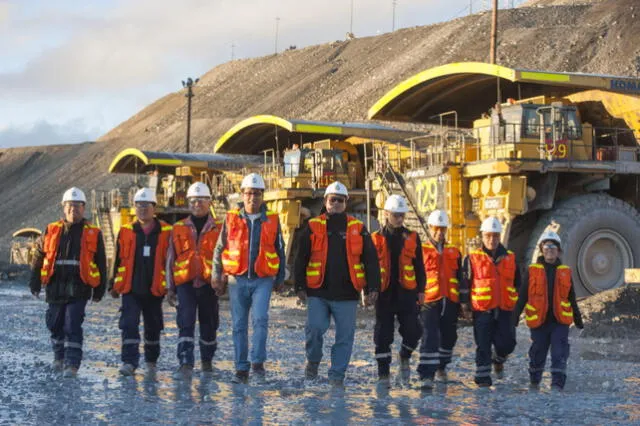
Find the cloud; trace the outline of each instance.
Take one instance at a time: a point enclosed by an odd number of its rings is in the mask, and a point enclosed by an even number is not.
[[[28,127],[22,127],[10,126],[0,129],[0,148],[5,148],[26,146],[47,145],[78,143],[88,141],[95,140],[99,134],[99,129],[89,129],[82,120],[78,119],[66,123],[62,125],[52,124],[46,121],[39,121],[32,126]]]

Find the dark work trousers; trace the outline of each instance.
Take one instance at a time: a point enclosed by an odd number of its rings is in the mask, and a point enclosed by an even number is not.
[[[438,301],[426,304],[421,308],[420,317],[423,332],[420,350],[420,362],[417,370],[421,379],[429,378],[433,379],[438,368],[444,369],[451,361],[454,346],[457,340],[457,324],[460,306],[459,303],[455,303],[446,298],[443,298]]]
[[[414,299],[410,299],[404,303],[400,303],[394,304],[379,300],[376,306],[376,321],[374,331],[375,355],[378,365],[378,372],[379,376],[388,376],[390,373],[390,365],[392,358],[391,346],[394,340],[394,332],[395,318],[398,317],[399,327],[399,332],[402,338],[402,345],[400,351],[400,357],[405,358],[410,358],[412,353],[416,348],[422,331],[418,318],[418,307]]]
[[[196,314],[199,322],[200,330],[200,354],[202,362],[211,362],[217,348],[217,331],[219,323],[219,307],[218,298],[211,286],[207,285],[195,289],[191,282],[177,286],[178,305],[177,310],[177,325],[179,329],[179,335],[177,353],[180,365],[194,365],[194,338]]]
[[[491,363],[501,364],[505,362],[508,355],[512,353],[516,346],[515,329],[512,323],[512,312],[495,309],[490,311],[473,313],[474,338],[476,345],[476,366],[475,383],[480,384],[492,384],[491,375]],[[495,357],[492,358],[492,345],[495,350]]]
[[[68,303],[58,304],[50,304],[46,312],[46,324],[51,333],[51,341],[55,360],[64,360],[64,365],[79,368],[82,358],[83,331],[82,326],[84,319],[87,300],[76,300]]]
[[[144,320],[144,350],[145,362],[156,362],[160,354],[160,334],[164,327],[163,321],[162,302],[162,298],[150,295],[140,296],[130,293],[122,295],[122,305],[120,309],[121,313],[119,327],[122,331],[121,359],[123,363],[127,363],[132,365],[137,368],[139,364],[140,355],[139,353],[140,335],[139,331],[140,317],[141,313]]]
[[[530,330],[532,342],[529,352],[529,365],[530,381],[535,384],[540,383],[544,369],[549,348],[551,348],[551,365],[552,385],[564,388],[566,380],[566,367],[570,351],[570,347],[568,339],[569,330],[569,326],[551,322],[547,322],[539,327]]]

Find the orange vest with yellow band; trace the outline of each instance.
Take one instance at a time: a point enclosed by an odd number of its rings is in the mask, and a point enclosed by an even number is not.
[[[403,247],[398,258],[399,268],[399,275],[398,280],[402,287],[408,290],[414,290],[417,286],[416,277],[413,262],[417,246],[417,233],[409,231],[405,236]],[[377,252],[380,265],[381,283],[381,291],[384,292],[389,288],[390,282],[390,269],[391,257],[387,246],[386,239],[379,230],[371,234],[372,240]]]
[[[459,284],[457,276],[461,254],[459,250],[453,245],[445,245],[441,254],[430,242],[422,244],[423,259],[427,280],[425,290],[425,303],[435,302],[445,297],[455,303],[459,302]]]
[[[80,250],[80,257],[79,261],[71,260],[65,260],[65,264],[69,265],[76,261],[79,266],[80,278],[83,283],[94,288],[99,286],[101,277],[100,272],[94,258],[98,248],[98,241],[100,233],[100,229],[96,226],[90,224],[85,221],[82,232]],[[55,264],[61,236],[63,232],[64,224],[62,220],[48,225],[44,240],[43,247],[45,254],[40,275],[42,285],[45,286],[49,284],[55,269]]]
[[[195,240],[193,228],[186,223],[185,220],[180,220],[173,225],[173,243],[176,257],[173,266],[173,278],[175,285],[180,285],[194,280],[199,279],[209,282],[211,277],[213,253],[220,233],[221,222],[216,221],[215,226],[205,232],[204,229],[200,234],[197,241]]]
[[[226,216],[226,229],[227,241],[221,257],[223,272],[228,275],[242,275],[248,272],[250,243],[249,238],[249,229],[244,218],[240,217],[240,210],[235,209],[228,212]],[[254,272],[259,277],[272,277],[277,275],[280,267],[280,260],[275,246],[278,236],[278,213],[271,211],[266,211],[267,220],[261,223],[259,249],[254,265]]]
[[[528,301],[525,307],[525,314],[527,325],[531,328],[536,328],[541,326],[545,322],[549,307],[548,288],[548,284],[545,270],[543,264],[533,264],[529,266],[529,276]],[[553,312],[555,317],[559,324],[570,325],[573,321],[573,310],[569,299],[569,295],[571,287],[571,270],[569,266],[565,265],[559,265],[556,270],[554,285],[553,304]]]
[[[137,241],[137,237],[136,233],[133,229],[133,224],[127,224],[122,227],[119,233],[118,239],[119,253],[118,255],[120,262],[114,278],[114,290],[120,294],[128,294],[132,288],[133,272],[136,254]],[[172,226],[163,221],[159,221],[161,227],[161,231],[158,237],[154,258],[154,264],[153,275],[150,292],[155,296],[160,297],[165,295],[167,285],[165,267]]]
[[[487,253],[482,250],[474,250],[469,255],[473,277],[471,285],[471,304],[474,311],[486,311],[498,308],[505,311],[513,311],[518,299],[518,294],[514,285],[516,270],[515,254],[509,250],[507,255],[503,257],[497,265],[493,261],[493,260]]]
[[[328,259],[328,235],[326,227],[326,215],[323,214],[309,220],[308,225],[311,231],[311,249],[310,258],[306,270],[306,274],[307,286],[312,289],[316,289],[321,287],[324,280],[324,276]],[[362,222],[352,216],[347,215],[346,244],[347,260],[351,281],[356,291],[361,291],[366,285],[364,266],[361,262],[361,257],[364,247],[364,240],[361,234],[364,226]]]

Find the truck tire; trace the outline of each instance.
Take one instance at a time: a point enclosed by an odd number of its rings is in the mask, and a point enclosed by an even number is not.
[[[640,215],[635,208],[623,201],[606,194],[585,194],[561,201],[550,211],[544,214],[538,221],[530,237],[526,257],[529,262],[534,262],[541,253],[537,246],[539,237],[547,229],[557,232],[562,240],[561,260],[572,268],[574,286],[578,297],[586,296],[610,289],[622,286],[624,282],[624,269],[640,266]]]

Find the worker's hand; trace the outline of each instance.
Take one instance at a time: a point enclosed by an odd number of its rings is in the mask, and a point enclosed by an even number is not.
[[[376,291],[369,292],[366,296],[365,302],[366,306],[374,306],[378,298],[378,294],[380,294]]]
[[[421,307],[424,303],[425,299],[425,294],[422,292],[421,291],[418,295],[418,303]]]
[[[175,292],[176,291],[169,290],[167,293],[167,301],[170,306],[175,308],[177,305],[177,296]]]
[[[113,287],[109,292],[112,298],[116,299],[119,298],[119,294]]]
[[[468,303],[465,303],[461,304],[461,310],[462,316],[465,320],[469,321],[472,320],[472,313],[471,308]]]
[[[39,299],[40,297],[40,291],[31,291],[32,296],[36,299]]]
[[[285,287],[284,282],[279,282],[281,283],[274,283],[273,290],[277,293],[281,293],[284,291]]]
[[[298,290],[296,294],[298,298],[298,304],[301,305],[305,305],[307,300],[307,295],[306,290]]]
[[[219,297],[225,294],[226,292],[228,282],[228,278],[226,275],[219,278],[213,278],[212,281],[211,285],[214,290],[216,295]]]

